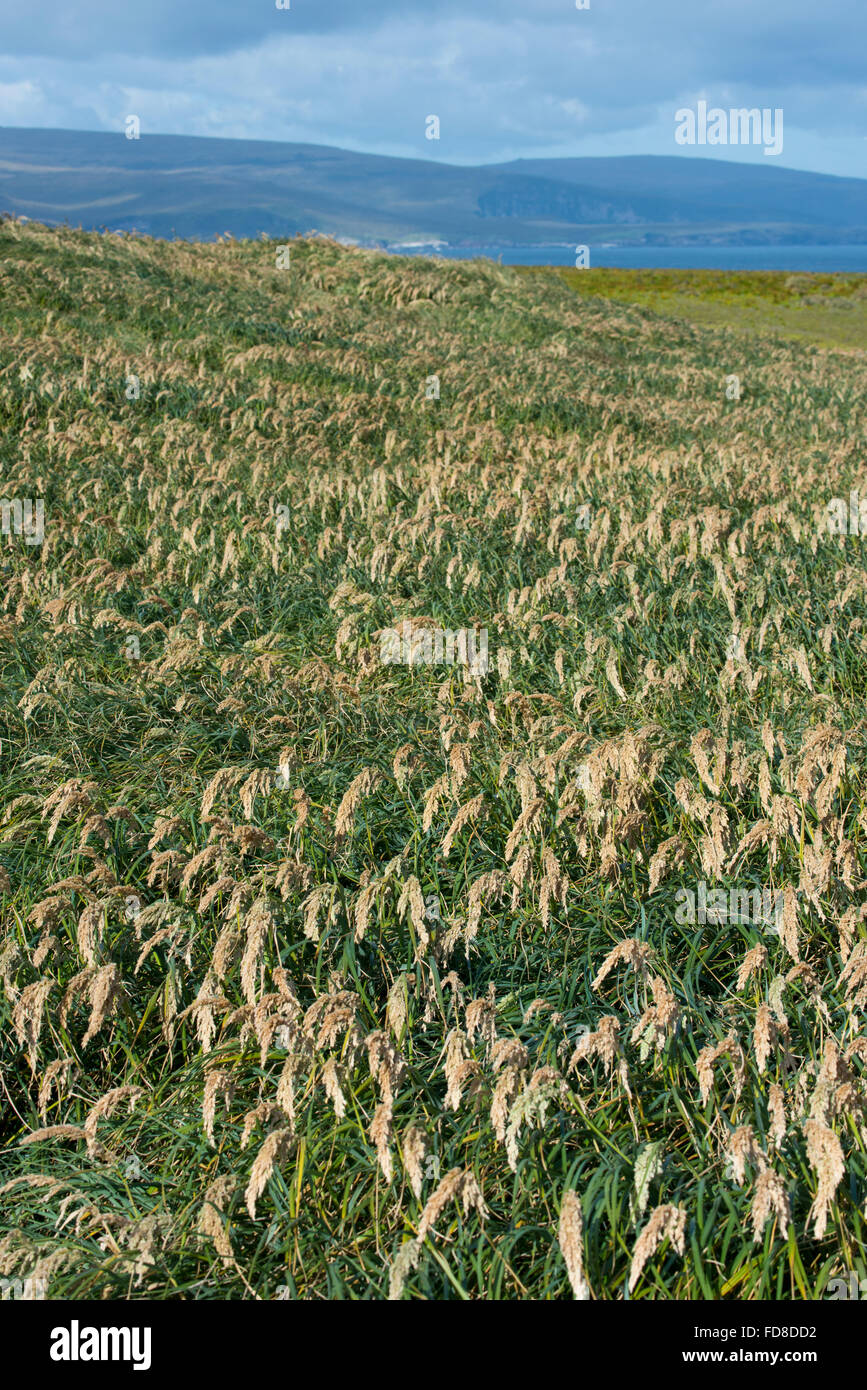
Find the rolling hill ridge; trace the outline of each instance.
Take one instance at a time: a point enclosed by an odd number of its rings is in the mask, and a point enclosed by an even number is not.
[[[498,165],[458,166],[427,159],[401,159],[309,144],[154,135],[128,141],[122,133],[8,128],[0,129],[0,211],[44,222],[206,240],[229,230],[235,237],[292,236],[314,230],[365,244],[396,245],[405,242],[446,242],[455,246],[547,244],[596,239],[627,244],[684,244],[713,241],[728,244],[867,243],[867,181],[779,168],[681,156],[521,160]]]

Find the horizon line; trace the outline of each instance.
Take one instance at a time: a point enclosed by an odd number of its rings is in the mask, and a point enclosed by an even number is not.
[[[418,163],[462,169],[501,168],[523,162],[553,162],[579,160],[597,162],[608,161],[667,160],[760,168],[769,172],[790,172],[826,179],[867,183],[867,175],[837,174],[785,165],[760,163],[750,159],[687,153],[685,147],[680,147],[683,152],[594,155],[521,155],[512,159],[486,162],[455,163],[451,160],[427,158],[422,156],[381,154],[376,151],[320,142],[216,135],[192,135],[178,132],[152,131],[142,138],[193,140],[210,143],[227,142],[238,144],[291,145],[303,148],[334,150],[340,153],[410,163]],[[113,136],[126,141],[124,130],[95,130],[77,127],[0,125],[0,131],[15,131],[85,135]]]

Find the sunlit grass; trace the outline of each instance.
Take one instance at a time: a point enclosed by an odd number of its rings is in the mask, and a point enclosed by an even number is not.
[[[0,229],[0,462],[4,497],[46,499],[44,543],[3,536],[0,623],[0,1187],[0,1277],[36,1275],[54,1298],[570,1298],[558,1233],[566,1192],[580,1195],[583,1276],[593,1299],[813,1299],[849,1268],[865,1277],[863,958],[865,661],[863,540],[822,529],[827,500],[865,486],[863,360],[695,327],[603,298],[591,271],[585,299],[558,276],[344,251],[328,241],[293,241],[286,271],[268,242],[189,246],[5,223]],[[797,925],[781,938],[754,924],[691,925],[676,918],[677,889],[700,882],[797,889]],[[380,633],[405,621],[488,630],[491,670],[381,664]],[[677,1209],[671,1232],[633,1268],[640,1234],[660,1207]],[[784,1194],[786,1215],[754,1216],[762,1168]],[[731,1163],[735,1131],[752,1155],[739,1182]],[[762,945],[754,973],[737,983],[747,952]],[[669,998],[657,1035],[647,1009]]]

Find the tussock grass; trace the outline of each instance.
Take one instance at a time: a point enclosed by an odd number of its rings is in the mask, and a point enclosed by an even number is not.
[[[292,242],[290,269],[277,270],[273,243],[169,244],[7,223],[0,227],[0,458],[3,495],[45,499],[44,543],[3,537],[0,624],[0,1275],[43,1278],[52,1298],[820,1298],[832,1277],[865,1267],[865,573],[861,538],[823,533],[824,505],[864,480],[864,361],[701,329],[573,293],[563,281],[490,266],[404,261],[319,240]],[[404,622],[489,631],[490,670],[381,664],[379,633]],[[784,929],[679,922],[676,893],[702,879],[715,886],[786,889]],[[730,372],[741,376],[741,400],[725,399]]]

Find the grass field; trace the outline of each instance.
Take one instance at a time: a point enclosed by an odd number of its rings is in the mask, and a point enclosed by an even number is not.
[[[780,271],[736,271],[660,269],[625,270],[588,268],[575,270],[559,269],[546,271],[559,275],[578,293],[629,303],[706,327],[729,329],[738,333],[779,336],[827,348],[867,353],[867,274],[788,273]],[[536,269],[521,268],[524,274],[539,274]]]
[[[292,241],[288,263],[273,243],[172,244],[5,222],[0,228],[0,400],[3,497],[44,507],[44,528],[0,537],[0,1276],[52,1299],[816,1299],[838,1278],[867,1277],[867,1035],[864,540],[824,525],[827,502],[865,486],[865,358],[691,323],[574,291],[562,278],[479,264],[408,261],[317,240]],[[773,918],[728,909],[690,922],[683,903],[723,890],[772,894]],[[434,632],[485,632],[490,662],[438,664]],[[396,630],[433,660],[406,665],[382,660]]]

